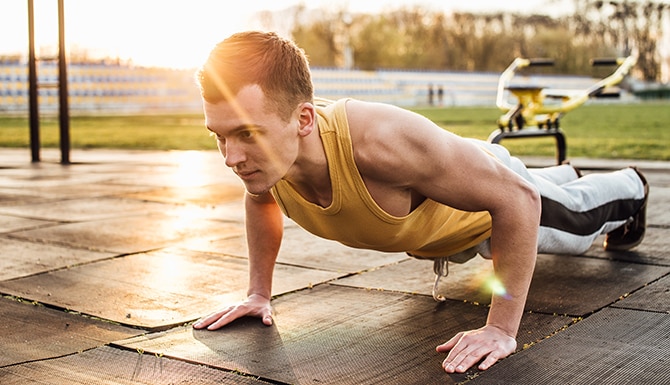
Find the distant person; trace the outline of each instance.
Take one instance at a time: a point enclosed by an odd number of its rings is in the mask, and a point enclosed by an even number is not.
[[[434,93],[433,86],[432,84],[428,84],[428,88],[427,92],[428,98],[428,104],[431,106],[433,106],[434,102]]]
[[[457,333],[436,349],[448,354],[442,365],[446,372],[464,372],[476,363],[482,371],[515,351],[517,334],[538,252],[575,254],[585,252],[600,233],[606,233],[606,250],[626,250],[640,243],[644,235],[648,184],[635,168],[583,176],[569,164],[531,171],[501,146],[454,135],[420,115],[394,106],[348,99],[315,102],[308,62],[303,52],[294,43],[275,34],[251,31],[235,34],[215,46],[198,75],[207,127],[215,136],[226,163],[246,185],[245,208],[250,277],[247,299],[204,317],[194,324],[195,329],[217,329],[247,315],[259,317],[265,325],[272,325],[271,295],[273,271],[283,232],[283,213],[312,233],[353,247],[404,253],[448,263],[448,257],[463,261],[478,254],[492,259],[494,270],[505,292],[494,292],[486,325],[478,329]]]
[[[437,92],[438,104],[440,107],[443,106],[444,92],[444,90],[442,85],[439,85],[438,88]]]

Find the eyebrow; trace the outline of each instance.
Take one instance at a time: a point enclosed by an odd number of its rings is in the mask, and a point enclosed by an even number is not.
[[[251,124],[242,124],[230,130],[230,133],[233,134],[237,132],[252,129],[256,129],[260,128],[260,126]],[[219,135],[207,125],[205,125],[206,129],[212,133]]]

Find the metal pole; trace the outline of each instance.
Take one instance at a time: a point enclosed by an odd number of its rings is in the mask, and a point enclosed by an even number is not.
[[[40,143],[39,122],[38,91],[36,61],[34,35],[34,21],[33,0],[28,0],[28,12],[29,46],[29,110],[30,134],[30,142],[32,162],[40,162]]]
[[[64,0],[58,0],[59,41],[59,95],[60,117],[60,137],[61,159],[61,164],[70,164],[70,133],[69,114],[68,95],[66,62],[64,28],[65,28],[64,17]]]

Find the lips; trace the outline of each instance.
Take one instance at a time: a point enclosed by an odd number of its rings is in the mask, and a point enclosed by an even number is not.
[[[236,171],[236,174],[242,179],[249,179],[258,172],[256,171]]]

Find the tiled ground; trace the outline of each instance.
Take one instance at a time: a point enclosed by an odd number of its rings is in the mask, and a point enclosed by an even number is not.
[[[217,332],[195,331],[189,324],[203,314],[243,297],[248,283],[240,184],[215,152],[142,152],[103,150],[73,151],[69,167],[58,164],[58,152],[43,149],[43,163],[30,164],[28,150],[2,149],[0,155],[0,384],[219,384],[424,384],[441,383],[496,384],[638,384],[669,384],[668,369],[670,354],[670,163],[638,162],[651,184],[648,234],[643,245],[627,253],[605,253],[597,243],[583,256],[540,255],[518,338],[519,351],[485,372],[446,375],[439,366],[445,355],[436,353],[434,348],[460,330],[482,326],[485,321],[489,294],[485,281],[491,272],[490,262],[479,257],[461,265],[453,264],[439,289],[449,300],[439,304],[432,300],[432,263],[398,255],[356,250],[313,237],[288,221],[274,281],[275,325],[266,328],[256,319],[243,319]],[[573,159],[573,164],[585,170],[624,167],[632,163]]]

